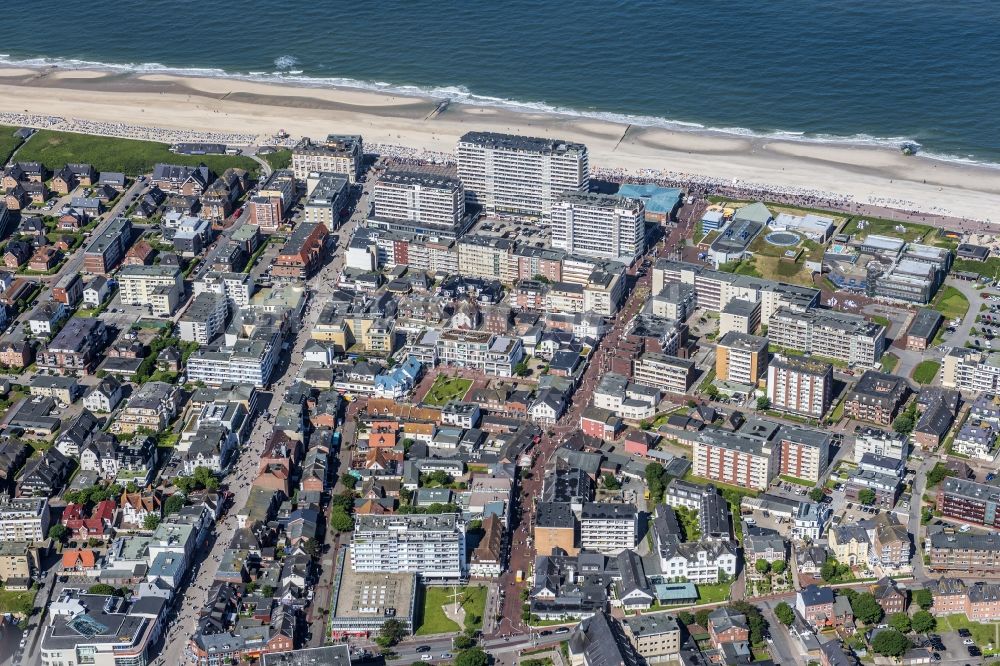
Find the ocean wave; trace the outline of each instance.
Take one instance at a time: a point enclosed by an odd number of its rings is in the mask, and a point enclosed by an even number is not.
[[[293,84],[301,87],[358,89],[386,94],[442,100],[474,106],[501,108],[518,112],[583,118],[619,124],[742,137],[752,139],[863,147],[874,147],[898,150],[907,144],[919,148],[917,156],[944,162],[999,168],[1000,164],[972,157],[924,150],[919,141],[910,137],[881,137],[860,133],[849,136],[789,130],[756,130],[740,127],[715,127],[696,122],[647,115],[578,109],[537,101],[516,100],[474,93],[464,86],[454,85],[426,87],[377,81],[366,81],[342,77],[322,77],[305,75],[301,69],[290,69],[301,62],[293,55],[283,55],[273,59],[278,71],[259,71],[233,72],[218,68],[178,67],[154,63],[109,63],[78,59],[44,57],[16,58],[0,53],[0,66],[35,68],[84,69],[122,73],[147,74],[153,73],[206,78],[226,78],[256,82]]]
[[[289,55],[283,55],[274,59],[274,65],[280,70],[291,70],[292,67],[299,64],[299,60],[295,56]]]

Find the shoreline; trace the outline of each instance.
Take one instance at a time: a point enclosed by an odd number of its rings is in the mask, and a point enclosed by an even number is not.
[[[344,88],[265,83],[236,78],[186,77],[162,73],[132,73],[50,68],[0,67],[0,113],[59,117],[67,121],[78,119],[107,125],[124,124],[151,128],[268,138],[282,128],[292,136],[322,137],[329,133],[363,134],[366,143],[405,147],[417,152],[453,154],[458,137],[470,130],[496,131],[578,140],[588,145],[592,167],[597,173],[764,191],[787,196],[892,209],[933,218],[943,216],[989,222],[1000,193],[1000,169],[902,154],[890,148],[716,133],[709,130],[677,130],[617,123],[597,119],[451,102],[443,112],[437,112],[440,99]]]

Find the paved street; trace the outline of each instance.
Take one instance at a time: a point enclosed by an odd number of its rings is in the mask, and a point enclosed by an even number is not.
[[[166,639],[163,651],[155,664],[184,664],[187,641],[194,628],[194,623],[205,601],[223,554],[236,529],[236,512],[245,505],[257,473],[257,463],[272,429],[271,421],[259,415],[248,440],[224,481],[234,494],[230,512],[216,527],[215,537],[196,566],[193,579],[178,598],[178,611]],[[309,339],[309,332],[317,320],[325,299],[330,293],[344,261],[343,245],[333,251],[333,258],[315,275],[307,281],[310,295],[302,325],[296,329],[288,351],[283,354],[272,385],[270,408],[274,412],[288,388],[295,380],[302,362],[302,352]],[[330,547],[321,559],[320,580],[330,578],[335,549]],[[323,635],[322,617],[310,613],[313,624],[311,645],[322,644]],[[356,214],[336,232],[343,239],[348,238],[361,218],[360,212]],[[329,603],[329,584],[322,601]],[[243,217],[231,230],[245,222]],[[359,204],[358,210],[366,210]]]

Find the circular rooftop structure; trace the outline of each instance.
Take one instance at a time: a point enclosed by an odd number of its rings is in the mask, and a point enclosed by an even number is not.
[[[786,231],[776,231],[768,234],[765,238],[766,242],[773,245],[781,247],[790,247],[798,245],[801,240],[800,236],[794,233]]]

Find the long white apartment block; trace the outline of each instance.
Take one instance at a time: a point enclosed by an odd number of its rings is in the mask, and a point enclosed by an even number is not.
[[[571,253],[608,259],[623,259],[629,263],[643,251],[644,241],[645,206],[641,200],[596,193],[566,192],[553,204],[549,223],[552,246]]]
[[[469,203],[481,206],[489,214],[531,219],[548,217],[555,201],[566,191],[586,192],[589,186],[590,175],[588,151],[586,145],[553,139],[537,138],[490,132],[469,132],[461,137],[457,146],[458,173],[466,189],[466,198]]]
[[[466,222],[465,191],[461,181],[455,177],[411,171],[391,170],[381,176],[374,187],[373,194],[374,209],[369,224],[378,228],[435,236],[441,236],[453,239],[460,235]]]
[[[398,514],[394,515],[358,515],[352,536],[351,561],[354,572],[416,573],[427,579],[458,579],[464,576],[466,569],[465,524],[459,514]]]

